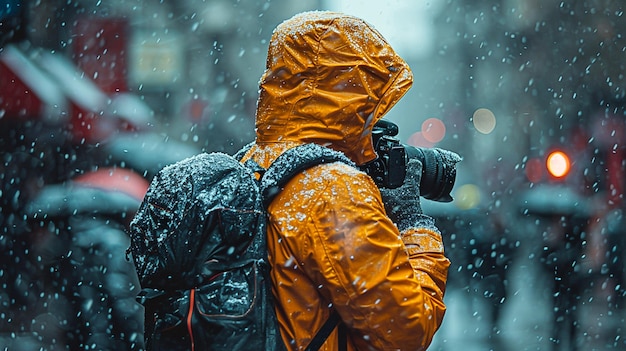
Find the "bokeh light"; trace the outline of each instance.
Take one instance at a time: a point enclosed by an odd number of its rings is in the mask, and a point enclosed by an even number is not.
[[[445,137],[446,129],[445,125],[440,119],[436,118],[429,118],[422,123],[422,133],[424,138],[429,141],[433,143],[440,142]]]
[[[491,110],[484,108],[479,108],[474,112],[472,120],[475,128],[477,131],[483,134],[488,134],[492,132],[495,128],[496,124],[496,118],[494,114]]]
[[[475,208],[480,204],[481,197],[479,188],[473,184],[464,184],[458,188],[454,196],[457,207],[463,210],[467,210]]]
[[[546,160],[546,164],[547,168],[551,175],[557,178],[561,178],[567,175],[569,171],[570,167],[570,161],[568,156],[562,151],[555,151],[550,153]]]

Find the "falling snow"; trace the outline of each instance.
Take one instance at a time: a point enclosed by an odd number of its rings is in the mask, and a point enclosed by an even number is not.
[[[345,49],[358,55],[366,50],[368,23],[386,37],[388,28],[401,37],[390,42],[411,68],[414,83],[405,96],[384,117],[399,124],[398,139],[406,146],[456,151],[462,158],[450,203],[422,200],[423,211],[435,220],[411,219],[442,233],[444,247],[434,246],[426,233],[413,234],[409,241],[421,250],[444,251],[451,261],[446,292],[447,315],[429,350],[462,348],[470,350],[547,350],[620,350],[626,348],[625,310],[626,290],[624,204],[626,157],[626,60],[626,23],[620,1],[544,2],[502,1],[466,2],[440,1],[383,6],[372,2],[327,1],[298,4],[284,0],[242,2],[214,1],[162,1],[30,2],[15,0],[0,5],[0,83],[0,200],[3,206],[0,215],[0,350],[139,349],[144,337],[142,308],[134,298],[146,284],[158,289],[174,281],[181,289],[196,285],[196,277],[175,273],[203,265],[204,279],[215,278],[223,261],[242,252],[261,210],[249,197],[248,218],[229,204],[258,183],[221,182],[219,190],[198,190],[193,177],[218,178],[212,171],[255,138],[255,108],[268,50],[274,60],[284,59],[281,43],[305,39],[302,24],[340,10],[365,20],[347,26],[355,30]],[[188,220],[200,206],[229,221],[230,241],[198,251],[200,229]],[[214,312],[234,311],[255,301],[248,279],[263,264],[256,262],[229,273],[231,293]],[[363,173],[351,161],[329,158],[321,178],[306,170],[300,180],[308,187],[295,196],[314,200],[323,183],[339,173],[362,177]],[[292,217],[277,218],[278,225],[293,231],[312,219],[309,212],[316,203],[304,203]],[[140,246],[157,255],[175,247],[179,265],[160,275],[163,261],[139,253]],[[354,89],[370,89],[365,82],[354,79],[333,84],[332,90],[348,98]],[[355,183],[342,184],[370,206],[378,202]],[[557,174],[545,163],[555,151],[568,156]],[[152,182],[175,190],[156,199],[152,190],[143,198]],[[261,189],[277,190],[272,171],[262,180]],[[349,283],[365,292],[368,283],[360,277]],[[336,226],[337,235],[350,235],[349,227]],[[346,261],[358,260],[360,252],[348,252]],[[292,257],[285,265],[300,270],[299,263]],[[198,301],[219,293],[206,290]],[[449,165],[457,155],[442,153]],[[409,79],[410,71],[402,70],[398,79]],[[140,238],[129,252],[132,234]],[[372,340],[375,334],[364,332],[361,339]],[[331,36],[326,26],[314,30]],[[285,162],[287,173],[297,159]],[[356,114],[368,122],[373,114]],[[380,57],[393,55],[383,47]],[[189,296],[176,301],[183,307]],[[96,173],[104,178],[85,178]]]

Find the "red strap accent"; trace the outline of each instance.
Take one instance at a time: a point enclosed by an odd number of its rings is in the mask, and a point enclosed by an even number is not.
[[[190,290],[190,294],[189,307],[187,319],[187,326],[188,332],[190,336],[191,346],[191,350],[194,351],[195,349],[193,333],[192,324],[192,318],[193,310],[195,303],[195,289],[191,289],[193,290]]]

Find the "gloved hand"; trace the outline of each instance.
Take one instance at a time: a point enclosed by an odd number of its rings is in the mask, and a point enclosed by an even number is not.
[[[384,206],[388,216],[396,225],[401,233],[409,228],[423,226],[425,222],[433,221],[430,217],[423,215],[420,200],[420,184],[422,173],[422,163],[416,159],[410,159],[406,166],[406,177],[402,186],[394,189],[381,188],[380,190]]]

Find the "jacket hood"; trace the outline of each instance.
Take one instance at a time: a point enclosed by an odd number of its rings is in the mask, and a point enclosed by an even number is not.
[[[334,12],[314,11],[299,14],[280,24],[275,30],[270,41],[265,71],[260,81],[260,95],[257,103],[256,122],[257,144],[284,142],[312,142],[343,152],[358,164],[366,163],[376,158],[371,136],[372,126],[390,110],[412,85],[412,74],[406,62],[397,55],[386,41],[371,25],[356,17]]]

